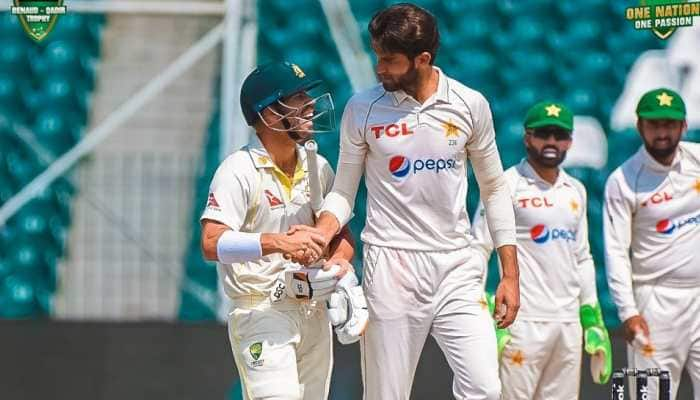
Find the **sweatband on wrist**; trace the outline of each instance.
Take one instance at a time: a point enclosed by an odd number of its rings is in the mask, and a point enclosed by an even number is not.
[[[217,256],[219,261],[224,264],[240,263],[257,260],[262,257],[262,250],[260,242],[261,233],[255,233],[239,232],[231,230],[226,230],[219,238],[217,242]]]

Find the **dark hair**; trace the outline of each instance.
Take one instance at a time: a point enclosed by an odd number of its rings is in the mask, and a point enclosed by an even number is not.
[[[368,28],[371,38],[382,50],[393,53],[401,53],[412,59],[424,51],[431,54],[431,64],[433,64],[439,47],[439,35],[436,18],[426,10],[411,3],[398,3],[376,13],[369,23]]]

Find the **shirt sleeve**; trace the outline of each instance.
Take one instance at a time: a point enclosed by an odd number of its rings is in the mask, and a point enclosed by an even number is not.
[[[487,263],[494,248],[493,242],[486,219],[484,206],[480,201],[478,207],[475,213],[471,230],[474,238],[474,247],[483,257]]]
[[[578,226],[576,240],[576,250],[575,255],[578,268],[580,288],[580,294],[579,299],[581,305],[586,304],[596,304],[598,300],[597,294],[595,264],[590,249],[590,245],[588,232],[587,209],[587,197],[584,187],[579,187],[578,191],[581,197],[582,201],[581,207],[582,213]]]
[[[228,159],[218,167],[210,185],[206,207],[200,219],[200,222],[206,219],[215,221],[226,225],[234,231],[238,231],[244,222],[248,208],[250,195],[248,186],[241,176],[233,172],[232,163],[232,159]]]
[[[618,309],[619,318],[623,322],[633,316],[639,314],[633,294],[632,283],[631,263],[629,253],[631,242],[631,235],[633,207],[631,199],[626,196],[615,173],[608,181],[605,191],[604,214],[604,230],[606,265],[608,284],[613,299]]]
[[[355,199],[364,169],[365,160],[368,149],[364,134],[355,117],[352,102],[349,102],[344,111],[340,129],[340,146],[337,173],[332,189],[325,198],[321,212],[329,212],[337,218],[341,227],[348,223],[352,216]]]
[[[467,149],[480,190],[480,194],[485,210],[487,225],[496,248],[506,245],[516,245],[514,210],[510,191],[507,185],[495,140],[495,133],[490,108],[485,98],[481,97],[472,110],[473,132],[467,144]]]
[[[325,158],[324,158],[322,163],[320,167],[321,170],[319,175],[320,175],[322,183],[322,190],[324,198],[329,194],[333,186],[335,178],[335,174],[332,168]]]

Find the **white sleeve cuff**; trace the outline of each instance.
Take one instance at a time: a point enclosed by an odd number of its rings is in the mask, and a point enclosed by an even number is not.
[[[226,230],[219,238],[217,242],[217,258],[221,263],[226,264],[240,263],[257,260],[262,257],[262,250],[260,241],[261,233],[253,233],[241,232],[230,230]]]
[[[628,319],[632,317],[640,314],[639,310],[634,306],[623,306],[625,307],[620,307],[618,310],[618,315],[621,321],[622,322],[624,322]]]
[[[339,230],[349,222],[353,215],[352,210],[352,206],[346,197],[336,192],[331,192],[325,197],[321,212],[329,212],[335,216],[339,223]]]

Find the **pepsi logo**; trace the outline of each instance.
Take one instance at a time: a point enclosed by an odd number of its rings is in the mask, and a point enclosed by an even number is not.
[[[530,229],[530,233],[531,239],[538,244],[542,244],[551,239],[553,241],[564,241],[568,243],[576,241],[577,231],[569,229],[555,228],[550,229],[545,225],[539,224]]]
[[[665,234],[667,235],[672,234],[675,229],[676,229],[676,225],[671,221],[667,219],[666,219],[659,221],[656,225],[656,231],[659,233]]]
[[[400,156],[395,156],[390,159],[389,164],[389,170],[393,176],[399,178],[403,178],[409,173],[411,165],[411,161],[406,157],[398,155]]]
[[[542,224],[538,224],[531,228],[530,233],[531,239],[535,242],[539,244],[544,243],[549,240],[550,235],[550,231],[546,226]]]

